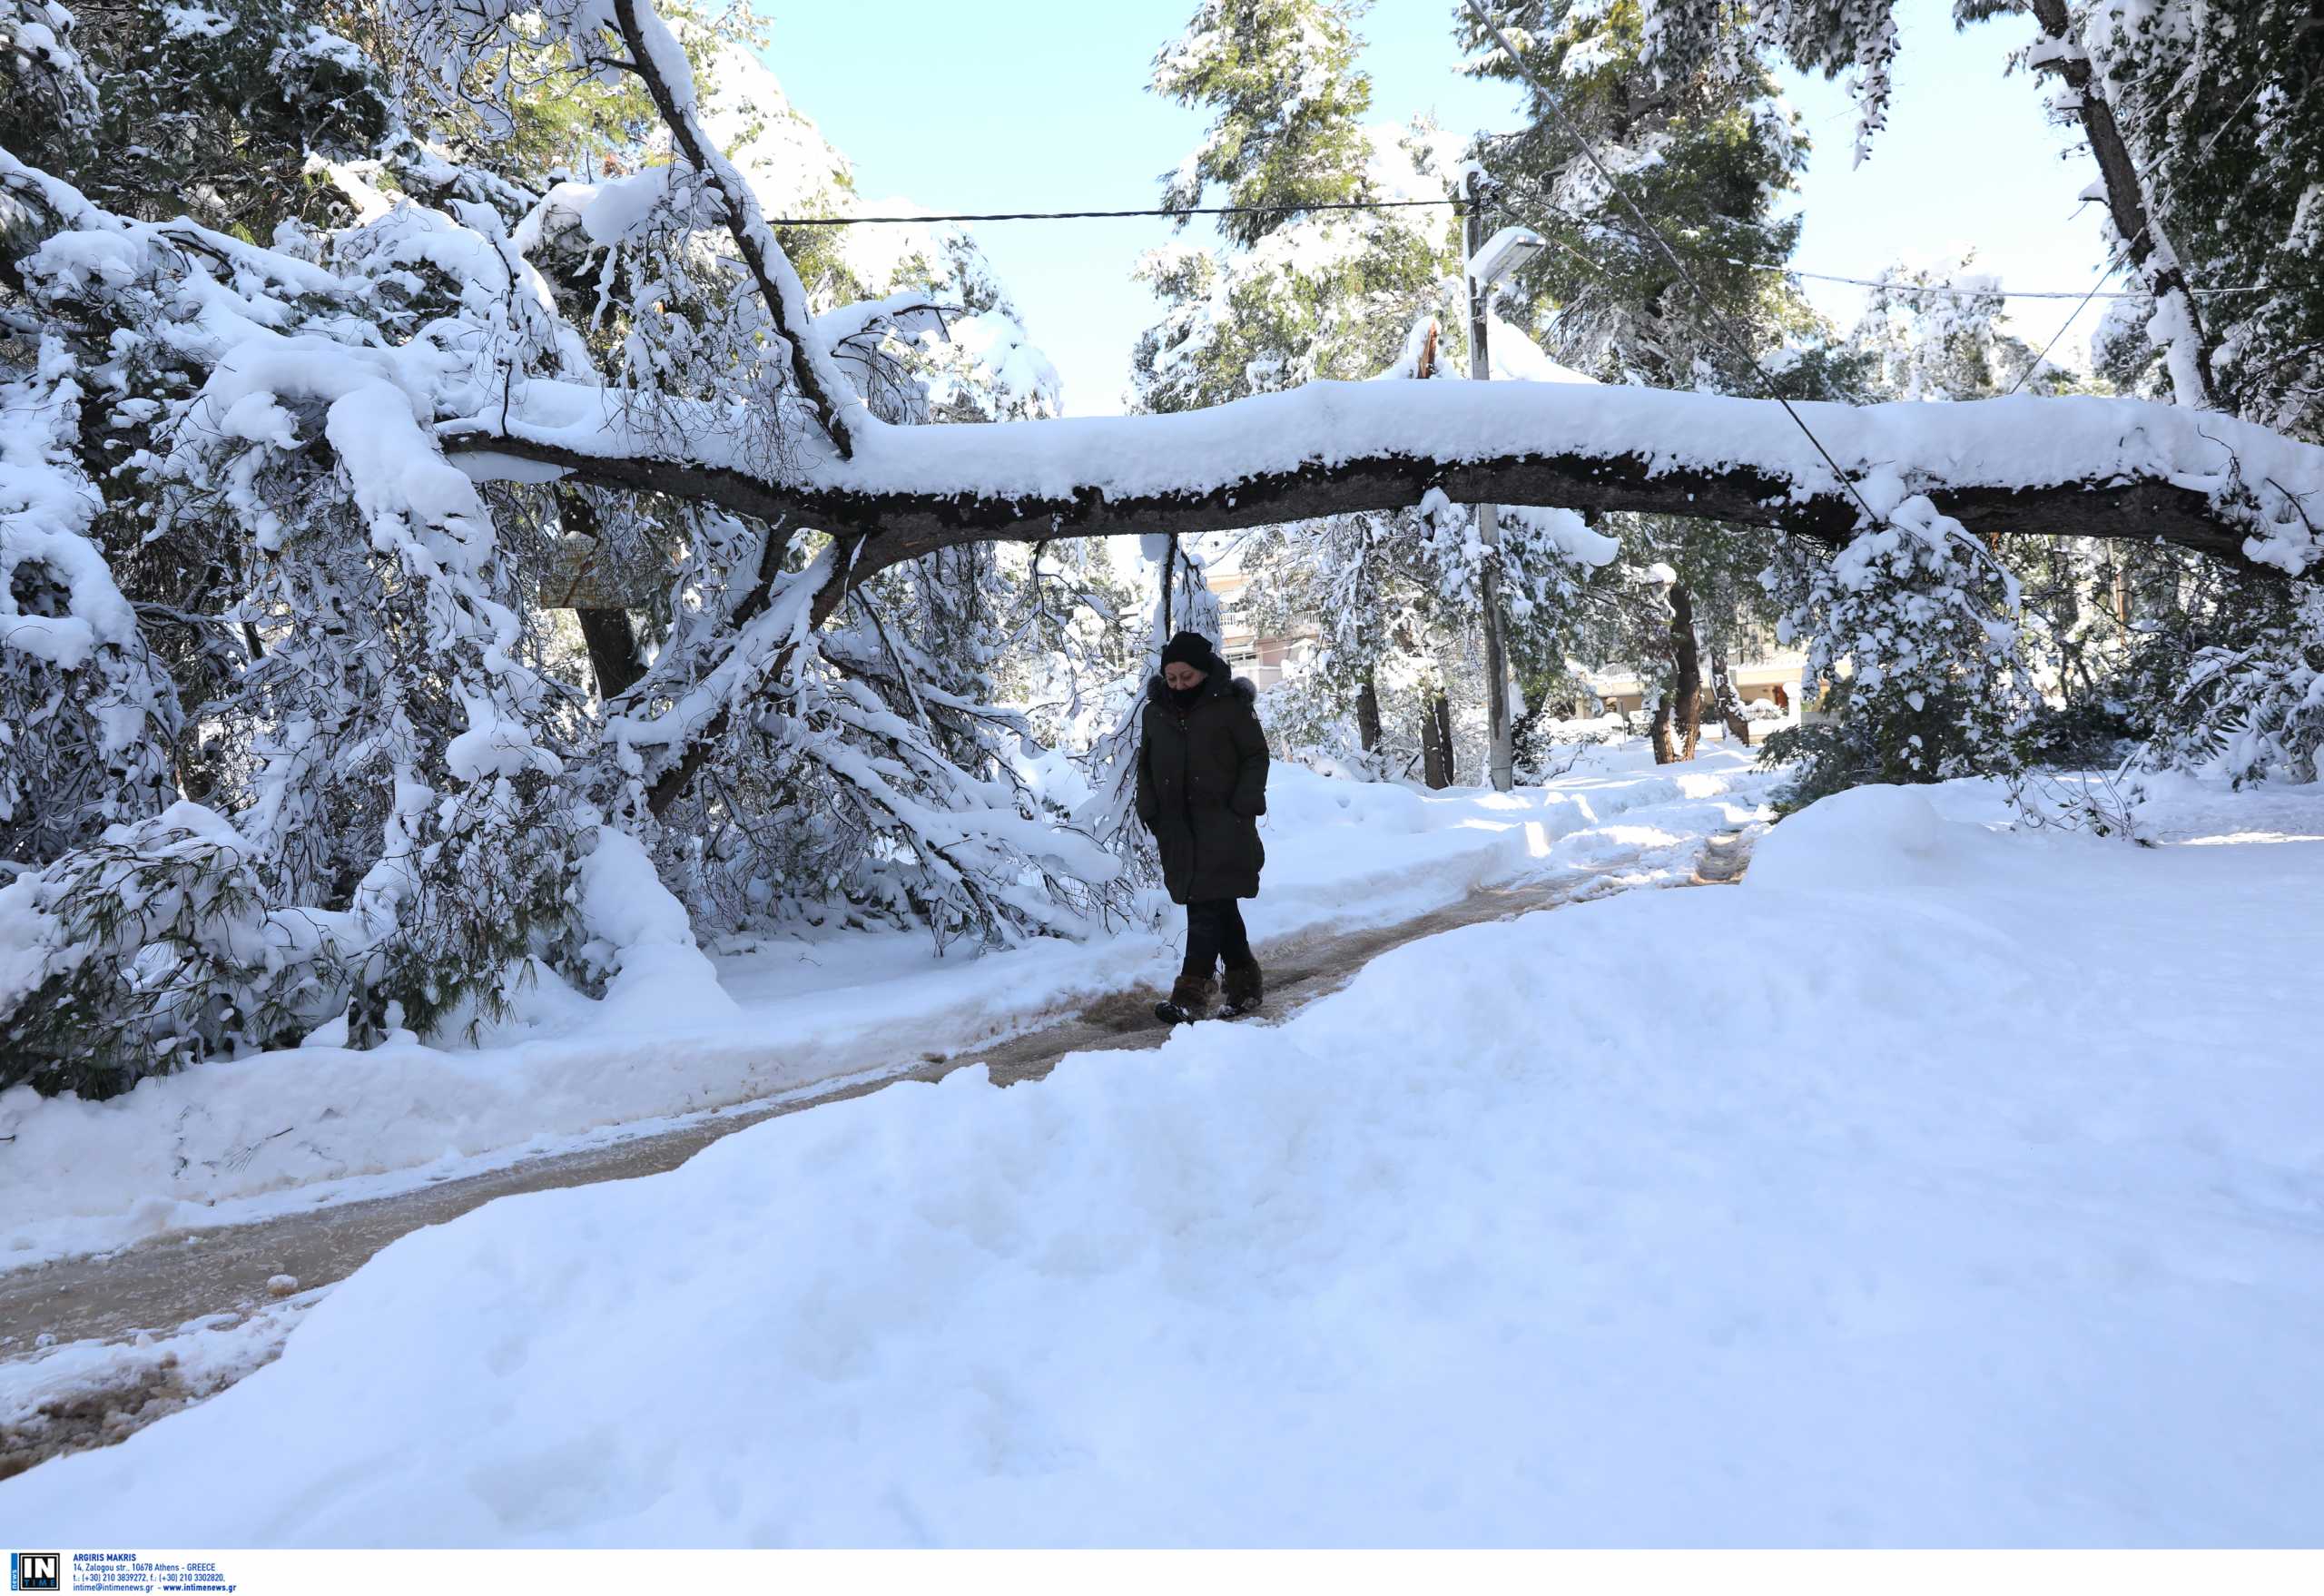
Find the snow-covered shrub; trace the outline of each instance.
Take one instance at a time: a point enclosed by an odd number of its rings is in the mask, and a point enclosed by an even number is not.
[[[2137,745],[2141,730],[2128,705],[2116,699],[2080,699],[2063,703],[2042,702],[2034,707],[2019,733],[2018,743],[2024,761],[2030,764],[2091,770],[2119,765],[2127,748]]]
[[[348,916],[281,909],[254,848],[213,811],[181,803],[152,820],[111,829],[102,840],[0,889],[0,1089],[19,1084],[99,1098],[213,1055],[288,1044],[345,1006],[354,935]]]
[[[2157,769],[2217,764],[2238,786],[2275,775],[2296,783],[2317,781],[2324,742],[2324,586],[2270,583],[2232,585],[2238,602],[2219,607],[2198,633],[2158,626],[2149,636],[2138,675],[2155,724],[2141,762]]]
[[[1777,638],[1806,643],[1807,675],[1826,681],[1834,722],[1770,736],[1762,762],[1797,767],[1784,801],[1796,808],[1823,794],[1864,783],[1926,783],[1971,773],[2007,773],[2020,759],[2015,739],[2031,699],[2018,650],[2018,585],[1984,545],[1921,495],[1905,498],[1878,527],[1860,530],[1829,559],[1788,541],[1763,579],[1786,608]]]
[[[1366,750],[1342,686],[1320,671],[1309,670],[1295,673],[1261,692],[1256,707],[1275,758],[1326,773],[1364,780],[1378,780],[1385,764],[1384,749]]]

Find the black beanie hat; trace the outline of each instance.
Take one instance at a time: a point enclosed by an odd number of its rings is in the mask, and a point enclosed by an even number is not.
[[[1212,645],[1205,636],[1190,631],[1180,631],[1171,638],[1160,656],[1163,667],[1174,663],[1187,664],[1209,675],[1217,666]]]

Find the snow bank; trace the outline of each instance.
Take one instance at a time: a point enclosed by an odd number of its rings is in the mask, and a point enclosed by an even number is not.
[[[2324,842],[2254,842],[2233,798],[2175,811],[2191,845],[2146,851],[2076,837],[1989,834],[1932,810],[1863,794],[1781,827],[1857,864],[1956,849],[2006,862],[1937,896],[1878,871],[1725,890],[1637,894],[1411,943],[1282,1028],[1198,1027],[1156,1053],[1071,1058],[1039,1088],[991,1091],[970,1070],[753,1127],[659,1177],[507,1199],[393,1245],[310,1313],[273,1366],[113,1449],[61,1460],[0,1486],[0,1513],[70,1542],[507,1544],[2302,1544],[2324,1494],[2324,1080],[2314,1063]],[[2324,790],[2309,792],[2300,834],[2324,834]]]
[[[580,866],[580,919],[593,938],[583,955],[611,965],[615,970],[605,995],[604,1018],[615,1025],[625,1020],[660,1020],[674,1011],[704,1019],[738,1013],[740,1006],[719,986],[715,966],[699,951],[684,905],[665,887],[643,845],[635,838],[601,824],[595,847]]]
[[[1988,864],[2007,868],[2012,854],[1989,831],[1942,820],[1927,787],[1875,786],[1855,789],[1809,807],[1770,832],[1755,850],[1748,879],[1755,886],[1805,890],[1875,891],[1965,883]]]
[[[518,997],[518,1020],[471,1049],[404,1042],[357,1052],[318,1035],[307,1046],[157,1078],[107,1103],[39,1098],[26,1087],[0,1095],[1,1148],[38,1148],[36,1158],[0,1150],[0,1269],[176,1230],[236,1223],[320,1201],[367,1197],[571,1147],[633,1127],[756,1101],[868,1072],[901,1072],[922,1059],[1018,1032],[1124,986],[1167,983],[1180,952],[1181,920],[1171,911],[1161,937],[1140,929],[1080,944],[1049,941],[986,957],[935,957],[924,935],[842,931],[778,940],[707,961],[634,842],[607,832],[584,866],[584,917],[612,977],[605,1002],[583,1000],[548,977]],[[1686,877],[1704,834],[1748,821],[1768,780],[1724,750],[1658,773],[1637,747],[1592,751],[1593,765],[1543,790],[1429,793],[1330,780],[1283,764],[1271,773],[1264,895],[1246,907],[1253,933],[1264,942],[1324,927],[1389,923],[1442,907],[1482,883],[1531,872],[1584,869],[1647,881]],[[0,936],[0,986],[11,979],[5,936]]]

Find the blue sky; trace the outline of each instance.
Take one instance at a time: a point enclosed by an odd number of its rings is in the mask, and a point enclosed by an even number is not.
[[[859,192],[869,199],[901,195],[934,211],[1122,208],[1155,202],[1159,180],[1199,139],[1205,118],[1145,92],[1152,54],[1186,25],[1193,0],[1005,0],[984,6],[888,0],[872,12],[824,0],[760,0],[773,34],[767,58],[794,101],[855,163]],[[1785,85],[1817,145],[1800,197],[1808,220],[1795,265],[1863,277],[1901,255],[1926,259],[1969,244],[2009,288],[2086,290],[2102,262],[2099,208],[2075,199],[2096,171],[2043,116],[2041,89],[2003,67],[2032,25],[2012,17],[1955,34],[1948,0],[1901,0],[1905,48],[1888,127],[1863,168],[1851,167],[1854,112],[1840,85],[1795,79]],[[1175,236],[1162,219],[982,224],[977,233],[1063,378],[1069,414],[1118,410],[1133,340],[1156,314],[1155,301],[1128,274],[1139,253]],[[1376,117],[1401,121],[1424,110],[1458,133],[1511,123],[1512,91],[1457,77],[1452,0],[1381,0],[1362,22]],[[2013,307],[2019,332],[2039,346],[2059,329],[2072,302],[2019,300]],[[1827,315],[1853,321],[1859,291],[1810,289]],[[2080,363],[2099,305],[2078,320],[2055,357]]]

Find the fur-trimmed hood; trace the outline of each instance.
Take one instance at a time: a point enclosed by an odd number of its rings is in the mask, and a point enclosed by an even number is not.
[[[1201,694],[1202,698],[1220,697],[1230,692],[1239,695],[1246,703],[1255,705],[1257,689],[1255,684],[1247,677],[1229,676],[1222,661],[1218,669],[1208,672]],[[1161,675],[1157,673],[1149,678],[1147,696],[1151,702],[1167,704],[1172,703],[1171,691]]]

